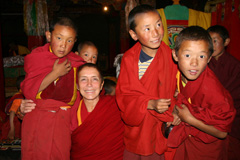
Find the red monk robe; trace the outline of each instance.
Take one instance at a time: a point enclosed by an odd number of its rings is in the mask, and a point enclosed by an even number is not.
[[[78,107],[72,107],[72,126],[74,130],[72,134],[72,142],[71,159],[74,160],[122,160],[123,158],[124,145],[123,144],[123,132],[124,128],[123,123],[121,119],[119,108],[117,106],[116,101],[114,96],[100,96],[99,101],[94,109],[91,113],[88,113],[85,105],[83,99],[81,105],[80,104],[78,99],[74,105],[78,104],[81,108],[81,113],[77,112]],[[81,114],[81,119],[82,123],[78,128],[77,114]]]
[[[72,52],[62,58],[59,58],[49,51],[49,44],[34,49],[31,54],[27,55],[25,58],[24,68],[26,72],[25,80],[22,82],[21,86],[24,96],[28,99],[32,99],[36,104],[36,108],[32,112],[25,115],[22,126],[22,159],[26,160],[31,159],[45,159],[43,160],[52,159],[65,160],[70,159],[71,138],[70,123],[70,106],[74,104],[77,96],[77,89],[76,85],[77,79],[76,72],[76,68],[84,63],[82,58]],[[45,76],[51,72],[54,62],[58,59],[60,63],[67,59],[71,62],[72,68],[70,72],[63,76],[58,78],[56,81],[51,84],[37,96],[37,93],[41,83]]]
[[[229,159],[233,160],[239,158],[240,160],[240,108],[240,61],[239,61],[229,53],[225,52],[219,57],[217,62],[215,58],[212,58],[208,66],[215,73],[219,80],[226,89],[228,90],[232,97],[234,102],[234,106],[237,111],[237,113],[233,122],[231,132],[229,133],[230,137],[229,155]]]
[[[145,155],[150,155],[154,153],[163,154],[167,149],[166,140],[163,136],[161,130],[162,123],[165,122],[172,121],[173,117],[171,113],[173,109],[173,103],[174,97],[173,97],[176,87],[176,73],[177,69],[175,64],[173,62],[171,54],[171,49],[162,41],[161,44],[153,60],[143,76],[139,81],[138,69],[138,65],[141,48],[140,43],[136,43],[131,49],[124,53],[121,64],[121,68],[120,73],[117,84],[116,91],[116,95],[117,101],[121,111],[121,115],[125,123],[124,141],[126,149],[131,152],[136,154]],[[158,113],[153,110],[148,110],[147,108],[149,100],[154,99],[159,99],[161,98],[171,98],[172,102],[169,110],[161,114]]]
[[[21,90],[20,91],[13,95],[10,99],[6,105],[5,109],[5,113],[10,114],[11,111],[15,112],[16,115],[17,113],[17,111],[21,104],[21,100],[25,98],[24,97]],[[21,125],[22,121],[16,116],[15,116],[13,121],[14,123],[14,138],[17,139],[21,139]],[[0,139],[8,139],[8,134],[10,130],[10,121],[8,117],[8,120],[3,124],[2,129],[2,135]]]
[[[201,75],[194,81],[189,81],[184,88],[182,85],[181,75],[179,72],[177,76],[178,81],[177,83],[179,92],[177,100],[177,105],[184,104],[186,105],[191,113],[194,117],[208,125],[212,125],[219,130],[225,132],[229,132],[236,112],[234,108],[232,99],[230,95],[227,90],[223,87],[214,74],[211,70],[207,67]],[[181,122],[181,124],[177,126],[174,126],[173,130],[170,133],[168,139],[168,146],[174,148],[178,147],[175,155],[174,159],[179,160],[198,160],[227,159],[227,139],[221,140],[206,133],[201,131],[196,128],[189,125],[187,123]]]

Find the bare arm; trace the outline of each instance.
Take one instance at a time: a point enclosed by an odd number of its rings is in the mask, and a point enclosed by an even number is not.
[[[54,81],[61,76],[65,75],[66,74],[71,70],[71,66],[70,62],[68,62],[67,58],[63,63],[59,64],[58,65],[59,60],[60,59],[56,60],[54,64],[53,69],[43,80],[39,88],[38,93],[42,91],[46,88]]]
[[[14,111],[11,111],[9,116],[10,128],[8,135],[9,140],[10,139],[14,139],[15,133],[14,121],[15,113]]]
[[[163,113],[163,112],[167,111],[171,103],[171,99],[159,99],[157,100],[149,100],[147,109],[151,109],[154,110],[159,113]]]
[[[176,108],[178,112],[178,116],[180,117],[181,121],[185,122],[194,127],[195,127],[200,130],[208,134],[221,139],[226,138],[227,134],[227,132],[223,132],[217,129],[213,126],[212,125],[208,125],[197,119],[192,115],[186,105],[183,104],[181,105],[182,109],[180,107],[176,106]]]

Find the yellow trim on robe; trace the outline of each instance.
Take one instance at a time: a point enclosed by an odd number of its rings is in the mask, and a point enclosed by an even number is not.
[[[180,71],[178,71],[176,75],[177,83],[177,88],[179,94],[180,92],[180,85],[179,87],[180,81]]]
[[[180,82],[180,78],[181,76],[180,71],[178,71],[176,76],[177,80],[177,87],[179,94],[180,92],[180,85],[179,87]],[[183,87],[187,86],[185,85],[187,84],[182,81]],[[191,105],[191,100],[189,96],[188,101]]]
[[[77,81],[76,83],[77,68],[75,67],[73,67],[74,75],[74,86],[73,95],[69,103],[66,104],[73,105],[77,97],[77,83],[76,85]],[[36,99],[41,99],[41,95],[42,91],[40,92],[36,95]],[[54,85],[56,85],[56,84],[59,79],[58,77],[54,82]],[[52,50],[50,45],[49,48],[49,50],[52,54]],[[62,107],[65,108],[67,107]]]
[[[59,108],[64,109],[70,109],[72,107],[68,106],[62,106]]]
[[[72,106],[74,103],[77,97],[77,82],[76,82],[77,68],[75,67],[73,67],[74,75],[74,83],[73,81],[74,85],[73,96],[72,97],[70,101],[71,102],[66,103]],[[36,95],[36,99],[41,99],[41,95],[42,91],[40,92]],[[54,80],[57,81],[58,81],[58,79]]]
[[[161,9],[157,9],[157,10],[159,13],[161,17],[162,22],[164,29],[164,36],[162,40],[169,46],[169,40],[168,33],[167,24],[166,17],[164,11],[164,10],[162,7]]]
[[[49,46],[49,50],[52,54],[53,52],[50,45]]]
[[[77,77],[76,79],[77,73],[77,68],[75,67],[73,67],[74,73],[74,86],[73,95],[71,101],[67,104],[72,105],[73,105],[77,97],[77,81],[76,83]]]
[[[195,26],[195,25],[203,27],[204,29],[208,29],[211,25],[211,13],[208,13],[195,10],[191,9],[189,9],[189,15],[188,26]]]
[[[82,124],[81,117],[81,109],[83,100],[81,100],[77,111],[78,127],[79,126]]]
[[[41,95],[42,91],[40,92],[36,95],[36,99],[41,99]]]

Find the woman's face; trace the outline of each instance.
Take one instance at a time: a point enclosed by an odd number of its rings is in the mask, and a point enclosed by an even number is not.
[[[79,72],[78,77],[78,83],[80,92],[83,98],[83,99],[88,100],[94,100],[98,101],[99,99],[99,94],[102,89],[103,85],[100,74],[96,68],[90,67],[85,67]]]

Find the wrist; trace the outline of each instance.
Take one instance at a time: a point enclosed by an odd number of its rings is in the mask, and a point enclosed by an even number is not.
[[[153,109],[153,107],[152,100],[149,100],[148,103],[147,109]]]
[[[23,118],[25,115],[26,114],[21,111],[21,107],[19,107],[16,114],[17,114],[17,115],[20,119],[24,119]]]

